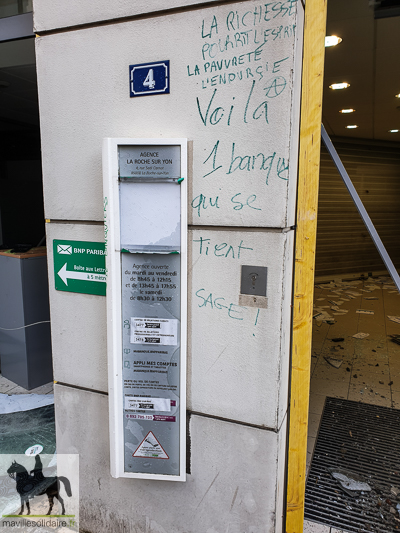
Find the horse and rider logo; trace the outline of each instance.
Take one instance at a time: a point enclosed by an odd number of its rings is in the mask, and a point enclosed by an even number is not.
[[[19,515],[22,515],[24,511],[24,505],[26,504],[28,516],[30,513],[30,507],[29,500],[37,496],[46,494],[49,502],[49,509],[46,515],[50,515],[54,504],[54,498],[58,499],[62,507],[62,515],[65,515],[64,499],[59,495],[60,487],[60,482],[62,482],[68,497],[72,497],[71,485],[69,480],[64,476],[45,477],[42,472],[43,466],[39,454],[35,455],[35,468],[28,473],[24,466],[18,463],[14,460],[7,472],[10,477],[16,481],[16,489],[20,496],[21,500],[21,507]]]

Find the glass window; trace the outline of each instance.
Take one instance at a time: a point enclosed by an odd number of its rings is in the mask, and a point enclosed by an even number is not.
[[[34,11],[33,10],[32,0],[0,0],[0,18],[3,18],[22,14]]]

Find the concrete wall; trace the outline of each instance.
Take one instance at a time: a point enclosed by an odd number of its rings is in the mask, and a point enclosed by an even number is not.
[[[56,384],[57,446],[59,453],[79,453],[81,469],[81,527],[88,531],[255,533],[281,531],[284,493],[291,297],[297,162],[300,68],[302,37],[302,4],[294,0],[261,4],[252,1],[203,6],[201,1],[174,1],[167,13],[163,2],[148,2],[71,2],[56,9],[50,0],[34,0],[36,44],[43,157],[45,216],[52,221],[47,227],[54,369]],[[188,407],[190,415],[191,467],[186,483],[111,478],[109,461],[105,297],[55,291],[53,262],[51,252],[53,239],[103,241],[101,148],[103,137],[187,137],[189,141],[189,228]],[[128,65],[167,59],[171,61],[171,94],[129,99]],[[239,306],[241,265],[268,266],[268,308],[237,307],[237,315],[212,304],[216,297]]]

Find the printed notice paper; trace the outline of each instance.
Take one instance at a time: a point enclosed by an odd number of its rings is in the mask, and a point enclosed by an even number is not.
[[[166,398],[157,398],[135,397],[125,396],[125,410],[146,410],[162,412],[167,411],[171,411],[171,400]]]
[[[178,319],[147,318],[136,317],[131,317],[131,331],[130,344],[144,344],[167,345],[176,346],[178,343],[177,337],[178,323]]]

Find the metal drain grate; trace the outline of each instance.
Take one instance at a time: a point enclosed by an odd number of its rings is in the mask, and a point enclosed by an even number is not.
[[[400,530],[400,516],[396,507],[400,502],[400,410],[327,397],[325,405],[310,470],[307,481],[305,503],[305,519],[353,532],[393,533]],[[330,473],[331,469],[350,471],[361,476],[371,487],[371,492],[351,491],[348,495]]]

